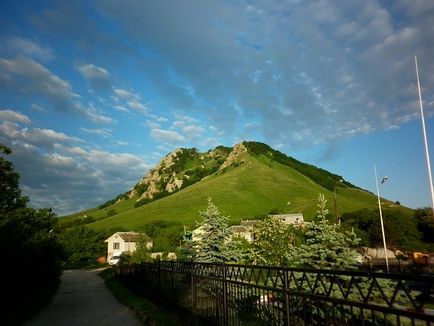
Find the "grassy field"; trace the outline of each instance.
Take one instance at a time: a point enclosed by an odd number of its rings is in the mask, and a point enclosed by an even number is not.
[[[229,215],[231,223],[237,223],[242,219],[249,219],[266,215],[271,211],[290,213],[302,212],[307,220],[311,219],[315,214],[318,193],[324,193],[328,201],[330,213],[334,215],[333,192],[327,190],[293,169],[263,157],[255,157],[245,153],[246,162],[236,167],[230,168],[225,172],[220,171],[198,183],[166,197],[137,208],[134,207],[135,199],[123,201],[101,210],[90,210],[85,212],[97,220],[88,226],[95,228],[105,228],[120,227],[128,229],[139,229],[144,225],[151,223],[164,221],[168,222],[174,227],[182,228],[183,224],[192,228],[199,217],[198,211],[206,209],[207,197],[212,197],[214,202],[224,215]],[[356,210],[362,208],[375,208],[377,204],[374,194],[358,189],[344,186],[338,188],[337,195],[338,209],[340,213]],[[107,212],[113,208],[117,214],[107,218]],[[388,201],[386,205],[393,205]]]

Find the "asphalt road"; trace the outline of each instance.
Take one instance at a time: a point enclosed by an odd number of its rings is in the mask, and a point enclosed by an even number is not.
[[[132,312],[125,306],[118,302],[105,285],[103,281],[98,275],[98,271],[68,270],[63,273],[59,290],[55,296],[52,303],[31,320],[24,325],[29,326],[48,326],[52,325],[61,326],[84,325],[82,326],[94,325],[137,326],[141,324]]]

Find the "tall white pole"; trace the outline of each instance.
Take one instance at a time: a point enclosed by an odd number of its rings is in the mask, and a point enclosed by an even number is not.
[[[383,220],[381,204],[379,188],[377,174],[377,170],[375,164],[374,166],[375,178],[377,193],[379,210],[381,225],[382,235],[384,250],[385,254],[386,266],[387,273],[389,273],[389,267],[387,250],[386,243],[384,227]]]
[[[419,78],[418,65],[417,56],[415,56],[415,61],[417,80],[418,91],[420,108],[422,125],[425,148],[425,152],[429,179],[431,193],[432,205],[433,213],[434,213],[434,191],[432,177],[431,166],[429,152],[428,143],[427,139],[425,123],[423,107],[423,106],[420,83]],[[433,214],[433,218],[434,218],[434,214]]]

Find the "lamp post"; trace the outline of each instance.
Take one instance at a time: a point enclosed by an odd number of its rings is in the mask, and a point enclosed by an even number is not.
[[[338,212],[337,201],[337,196],[336,189],[338,184],[343,182],[345,180],[341,179],[335,183],[334,188],[334,201],[335,217],[335,223],[338,224],[339,222]]]
[[[386,267],[387,273],[389,273],[389,270],[388,257],[386,244],[384,226],[382,212],[380,196],[378,181],[377,172],[376,166],[374,166],[375,175],[376,187],[377,191],[378,203],[380,217],[382,234],[383,243],[385,255]],[[382,184],[388,180],[388,176],[384,176],[381,181],[381,185]]]

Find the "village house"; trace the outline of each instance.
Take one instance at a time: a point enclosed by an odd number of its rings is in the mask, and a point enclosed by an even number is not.
[[[129,232],[117,232],[104,241],[108,244],[107,256],[107,260],[114,256],[119,256],[122,254],[132,254],[136,250],[138,242],[143,238],[146,242],[146,247],[150,250],[153,246],[153,241],[145,233]]]
[[[304,221],[303,214],[301,213],[298,213],[294,214],[283,214],[273,215],[269,215],[269,217],[276,219],[282,222],[283,223],[295,226],[302,226],[304,225]]]
[[[228,228],[229,233],[230,232],[232,237],[236,237],[243,238],[250,243],[253,242],[253,235],[251,231],[247,227],[240,225],[234,225]]]

